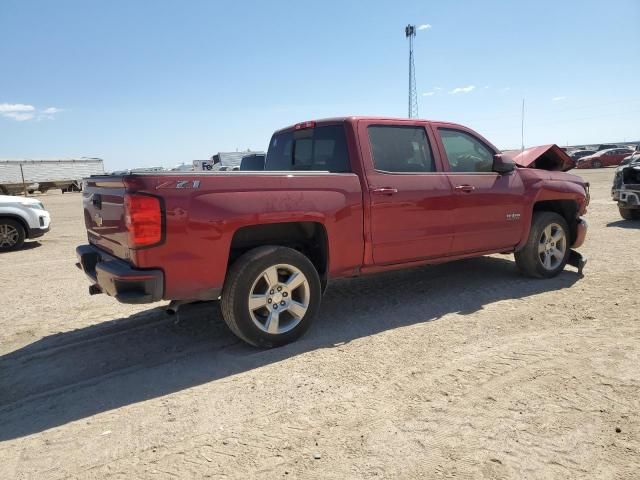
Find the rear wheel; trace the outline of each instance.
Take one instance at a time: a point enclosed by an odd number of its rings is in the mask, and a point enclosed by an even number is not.
[[[291,342],[300,337],[309,327],[319,308],[321,295],[321,285],[319,276],[314,266],[307,257],[295,250],[286,247],[268,246],[257,248],[246,253],[235,262],[228,273],[222,294],[221,305],[224,320],[233,332],[241,339],[254,346],[268,348],[280,346]]]
[[[12,219],[0,219],[0,251],[7,251],[19,248],[23,245],[25,238],[25,231],[23,226],[19,222]]]
[[[515,254],[516,263],[520,270],[528,276],[539,278],[550,278],[555,276],[563,270],[569,257],[569,230],[566,220],[560,215],[554,212],[541,211],[534,213],[529,237],[524,248]]]
[[[619,211],[622,218],[626,220],[640,220],[640,209],[633,209],[629,208],[619,207]]]
[[[598,160],[594,160],[592,163],[592,168],[601,168],[602,166],[602,165],[601,161]]]

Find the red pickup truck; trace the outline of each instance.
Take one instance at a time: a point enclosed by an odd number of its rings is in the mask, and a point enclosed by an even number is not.
[[[224,319],[235,334],[252,345],[270,347],[286,344],[300,336],[309,326],[317,312],[326,283],[332,279],[497,253],[514,253],[517,265],[527,275],[543,278],[556,276],[568,262],[582,270],[585,261],[574,249],[583,244],[587,227],[583,219],[589,199],[588,186],[581,178],[564,172],[574,164],[555,144],[504,155],[486,139],[464,126],[443,122],[366,117],[347,117],[305,122],[277,131],[271,138],[264,171],[139,173],[117,176],[94,176],[84,180],[83,205],[89,244],[78,247],[79,265],[91,280],[90,293],[106,293],[125,303],[145,303],[171,299],[173,305],[191,301],[220,299]]]

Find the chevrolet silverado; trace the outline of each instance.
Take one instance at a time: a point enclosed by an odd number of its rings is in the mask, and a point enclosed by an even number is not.
[[[550,145],[504,154],[475,131],[454,123],[421,120],[368,117],[346,117],[299,123],[275,132],[270,141],[264,171],[135,173],[116,176],[93,176],[84,180],[83,205],[88,244],[77,247],[78,264],[91,280],[90,293],[105,293],[124,303],[147,303],[170,299],[172,305],[201,300],[220,300],[224,320],[236,335],[254,346],[273,347],[293,341],[308,329],[318,309],[328,280],[497,253],[514,253],[517,266],[526,275],[545,279],[557,275],[569,263],[581,271],[585,261],[574,249],[584,243],[587,227],[583,217],[589,200],[588,183],[566,172],[574,163],[557,145]]]

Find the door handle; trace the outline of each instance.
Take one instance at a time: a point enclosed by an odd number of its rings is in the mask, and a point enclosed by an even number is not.
[[[374,188],[372,191],[373,194],[380,195],[392,195],[398,192],[398,188],[388,187],[380,187],[378,188]]]
[[[466,185],[459,185],[455,187],[455,190],[458,191],[463,191],[461,192],[469,193],[475,190],[475,188],[474,186],[465,184]]]

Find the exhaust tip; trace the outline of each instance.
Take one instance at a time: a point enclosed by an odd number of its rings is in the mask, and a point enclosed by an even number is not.
[[[170,315],[174,315],[178,313],[179,309],[184,305],[185,305],[189,304],[194,302],[193,301],[185,300],[172,300],[165,308],[166,313]]]

